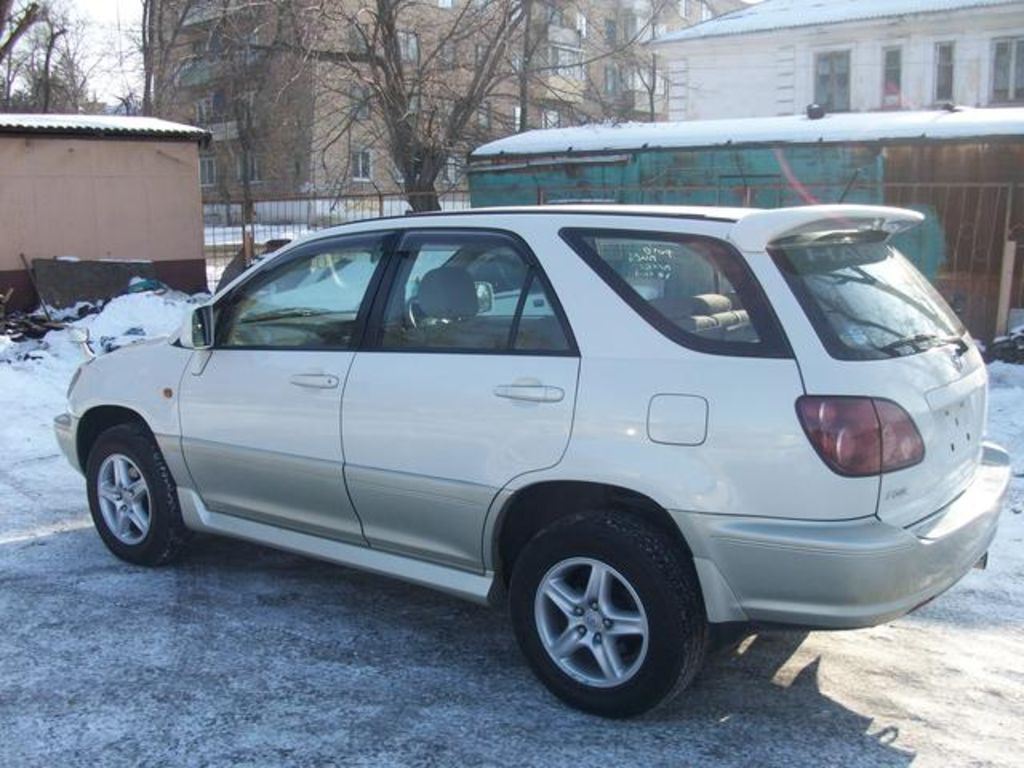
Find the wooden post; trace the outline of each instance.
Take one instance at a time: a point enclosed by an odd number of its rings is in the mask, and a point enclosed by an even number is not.
[[[1008,323],[1013,280],[1015,269],[1015,260],[1017,243],[1011,239],[1012,234],[1011,229],[1013,221],[1014,195],[1015,186],[1009,185],[1008,192],[1006,214],[1005,220],[1003,252],[1001,265],[995,331],[996,336],[1006,335],[1008,328]]]

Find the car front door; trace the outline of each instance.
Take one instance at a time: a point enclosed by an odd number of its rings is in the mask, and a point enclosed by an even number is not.
[[[180,408],[184,457],[201,498],[211,510],[343,540],[365,543],[359,522],[344,487],[341,430],[341,401],[345,378],[359,342],[383,260],[384,236],[376,234],[330,238],[297,248],[232,291],[216,305],[216,340],[213,350],[197,352],[182,385]]]
[[[519,239],[495,232],[425,230],[405,233],[389,270],[390,291],[378,299],[366,348],[357,353],[346,384],[342,418],[348,488],[371,546],[478,571],[482,566],[482,532],[488,508],[497,491],[517,475],[557,464],[569,440],[579,364],[575,343],[557,301],[534,256]]]

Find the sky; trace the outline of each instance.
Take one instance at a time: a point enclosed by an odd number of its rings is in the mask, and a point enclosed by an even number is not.
[[[139,26],[141,18],[141,0],[64,0],[71,10],[89,21],[90,45],[98,52],[104,54],[105,64],[93,73],[91,80],[98,99],[109,102],[116,102],[116,96],[125,92],[125,78],[121,71],[119,52],[131,47],[130,30]]]

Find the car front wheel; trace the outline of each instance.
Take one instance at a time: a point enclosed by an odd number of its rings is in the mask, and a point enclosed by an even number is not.
[[[169,562],[177,555],[190,536],[183,524],[174,481],[158,447],[150,434],[140,425],[126,424],[110,428],[99,436],[89,454],[86,471],[90,511],[95,526],[103,542],[114,555],[134,564],[154,566]]]
[[[707,643],[707,623],[697,579],[690,559],[667,534],[627,514],[611,511],[561,520],[532,539],[516,561],[510,586],[512,618],[519,645],[536,674],[557,697],[582,710],[609,717],[625,717],[639,714],[671,699],[688,684],[701,666]]]

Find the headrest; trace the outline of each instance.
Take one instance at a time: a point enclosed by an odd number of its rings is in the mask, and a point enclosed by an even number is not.
[[[463,267],[443,266],[428,272],[421,278],[417,300],[420,309],[426,317],[438,319],[451,319],[472,317],[477,314],[479,305],[474,281],[468,271]]]
[[[691,298],[691,307],[690,312],[694,315],[713,315],[730,311],[732,307],[732,303],[729,298],[724,295],[718,294],[700,294]]]

